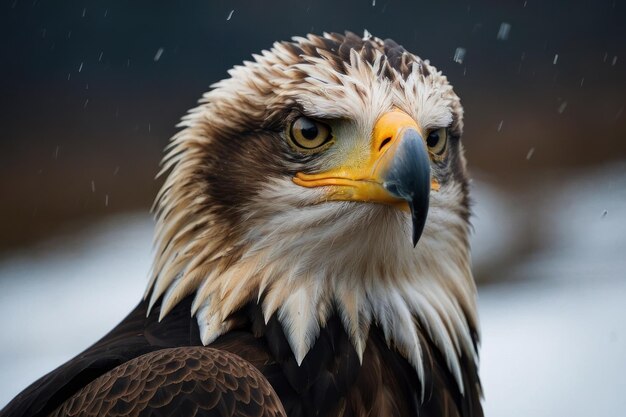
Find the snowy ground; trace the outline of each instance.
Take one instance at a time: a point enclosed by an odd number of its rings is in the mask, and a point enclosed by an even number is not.
[[[50,242],[32,251],[20,254],[0,263],[0,332],[2,339],[0,346],[0,408],[35,379],[69,359],[94,342],[121,320],[140,299],[147,280],[147,271],[149,267],[152,227],[151,219],[146,215],[115,218],[70,238]]]
[[[569,416],[623,416],[626,409],[625,383],[626,367],[626,165],[618,165],[590,174],[578,176],[565,185],[552,184],[547,187],[555,196],[543,203],[541,222],[546,246],[521,264],[511,269],[509,278],[516,281],[481,288],[479,295],[483,334],[481,370],[486,392],[486,410],[490,416]]]
[[[518,243],[510,237],[523,232],[530,212],[540,228],[544,245],[521,262],[508,265],[506,281],[482,287],[478,296],[482,325],[481,372],[484,385],[486,415],[499,417],[528,416],[621,416],[626,406],[623,377],[626,372],[626,166],[622,165],[577,178],[549,189],[556,197],[536,200],[532,211],[522,211],[491,187],[477,186],[475,257],[477,269],[511,254],[506,251]],[[149,266],[152,223],[146,214],[112,219],[68,239],[52,241],[0,261],[0,408],[29,383],[84,349],[122,319],[142,296]],[[502,213],[515,213],[512,220]]]

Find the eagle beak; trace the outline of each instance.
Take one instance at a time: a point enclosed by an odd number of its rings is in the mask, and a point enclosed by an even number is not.
[[[383,175],[383,186],[391,195],[406,201],[410,208],[412,219],[412,242],[415,247],[425,226],[429,204],[429,199],[431,186],[430,169],[430,160],[422,138],[414,128],[407,128],[402,133],[402,138],[399,142],[387,170]]]
[[[388,204],[406,210],[410,210],[412,221],[412,243],[416,245],[424,229],[429,205],[430,189],[439,190],[439,185],[435,180],[431,181],[429,155],[416,122],[404,112],[393,110],[383,115],[377,122],[374,128],[369,155],[365,157],[361,156],[354,157],[355,161],[347,161],[337,168],[315,174],[297,173],[293,180],[298,185],[310,188],[317,187],[326,187],[324,201],[352,201]]]

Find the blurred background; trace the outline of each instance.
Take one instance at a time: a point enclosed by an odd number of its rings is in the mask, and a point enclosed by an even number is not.
[[[497,0],[440,2],[379,0],[344,1],[308,0],[299,2],[193,1],[149,2],[10,0],[0,4],[0,107],[0,338],[0,408],[33,380],[80,352],[123,318],[144,292],[151,255],[152,219],[148,210],[161,182],[155,178],[164,145],[176,131],[175,124],[211,84],[225,77],[228,69],[277,41],[312,32],[349,30],[393,39],[444,71],[455,88],[465,107],[465,146],[474,183],[474,260],[482,325],[481,365],[487,416],[560,416],[619,415],[626,407],[623,386],[626,358],[626,5],[616,0],[584,1]]]

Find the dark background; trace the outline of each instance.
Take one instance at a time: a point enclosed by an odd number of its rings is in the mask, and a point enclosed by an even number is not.
[[[148,209],[161,182],[154,179],[163,148],[180,118],[211,84],[226,76],[226,70],[276,41],[311,32],[350,30],[361,34],[365,28],[380,38],[392,38],[445,72],[465,104],[465,141],[471,169],[511,190],[532,188],[542,177],[626,157],[626,120],[624,114],[626,78],[626,6],[615,0],[585,1],[396,1],[388,0],[364,1],[165,1],[62,1],[10,0],[1,3],[0,40],[0,127],[0,251],[20,247],[48,235],[119,211]],[[496,39],[501,23],[511,24],[508,40]],[[452,60],[458,46],[467,50],[463,64]]]

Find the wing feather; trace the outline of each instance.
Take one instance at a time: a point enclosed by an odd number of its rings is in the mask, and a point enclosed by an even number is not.
[[[286,417],[282,404],[266,378],[251,364],[235,354],[210,348],[194,346],[159,350],[137,357],[113,369],[97,378],[76,393],[53,412],[51,417],[70,416],[120,416],[131,417],[148,415],[157,417],[166,416],[192,417],[197,416],[244,417]]]

